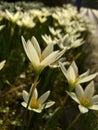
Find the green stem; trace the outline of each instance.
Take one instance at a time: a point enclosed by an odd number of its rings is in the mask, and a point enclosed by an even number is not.
[[[75,118],[72,122],[67,128],[66,130],[70,130],[73,125],[77,122],[81,114],[82,113],[78,113]]]

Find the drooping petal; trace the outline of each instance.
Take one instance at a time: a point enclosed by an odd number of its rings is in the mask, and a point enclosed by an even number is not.
[[[78,107],[81,113],[87,113],[88,112],[88,108],[85,107],[81,105],[78,106]]]
[[[79,86],[75,87],[76,94],[79,99],[84,95],[84,93],[83,89],[81,85],[77,85]]]
[[[4,66],[6,61],[5,60],[1,62],[0,63],[0,71]]]
[[[66,91],[69,96],[75,101],[79,104],[80,104],[79,100],[76,95],[75,93]]]
[[[39,56],[40,58],[41,54],[41,50],[39,44],[37,40],[34,36],[32,36],[31,41]]]
[[[23,90],[22,95],[25,102],[28,103],[28,101],[29,95],[27,91]]]
[[[90,75],[79,79],[79,83],[82,83],[87,82],[95,78],[98,74],[98,73],[94,73],[96,74],[92,74]]]
[[[85,89],[84,94],[84,96],[88,98],[89,99],[91,99],[94,93],[94,82],[93,81],[89,83]]]
[[[56,61],[56,58],[58,54],[58,51],[54,51],[56,52],[53,52],[49,55],[41,62],[41,66],[46,66],[51,64]]]
[[[98,104],[98,95],[96,95],[92,97],[92,103],[94,104]]]
[[[93,106],[89,107],[89,109],[96,110],[98,110],[98,105],[91,105]]]
[[[49,44],[43,51],[42,53],[42,57],[46,57],[45,58],[53,52],[53,44]]]
[[[45,104],[45,108],[48,108],[55,104],[55,102],[54,101],[50,101]]]
[[[42,104],[46,101],[50,94],[50,91],[48,91],[43,94],[43,95],[39,97],[38,101],[41,105]]]

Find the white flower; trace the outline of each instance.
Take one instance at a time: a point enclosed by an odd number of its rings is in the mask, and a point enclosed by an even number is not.
[[[1,62],[0,63],[0,71],[4,66],[6,61],[5,60]]]
[[[53,101],[45,102],[49,96],[50,95],[50,91],[45,92],[45,93],[38,98],[38,92],[36,88],[35,88],[30,101],[28,108],[28,110],[30,110],[34,111],[38,113],[42,112],[42,110],[50,107],[53,105],[54,105],[55,102]],[[21,103],[23,107],[24,106],[26,109],[27,107],[27,106],[29,99],[30,94],[24,90],[23,89],[23,94],[22,92],[23,96],[24,102]]]
[[[10,12],[6,9],[5,12],[6,10],[7,19],[13,22],[17,22],[19,20],[20,16],[20,12],[18,10],[15,14]]]
[[[23,13],[22,12],[21,17],[17,22],[18,25],[20,26],[24,26],[30,28],[31,28],[35,27],[36,23],[34,21],[33,17],[32,17],[27,13]]]
[[[80,75],[78,73],[78,68],[75,62],[73,61],[71,65],[69,67],[67,71],[66,68],[65,68],[63,63],[59,62],[60,67],[64,75],[67,79],[70,86],[70,87],[74,87],[78,85],[79,84],[90,81],[91,80],[95,78],[98,74],[98,73],[96,73],[89,75],[89,71],[87,71],[84,73]]]
[[[57,35],[61,32],[61,29],[56,29],[56,31],[53,27],[49,27],[49,31],[50,31],[52,35],[56,36]]]
[[[58,40],[55,36],[53,39],[50,35],[44,34],[46,35],[42,35],[43,40],[44,40],[47,45],[50,44],[54,44],[54,45],[58,43]]]
[[[22,36],[22,40],[23,46],[27,55],[33,66],[34,70],[40,73],[45,67],[50,65],[57,61],[64,53],[65,52],[64,50],[62,51],[56,50],[58,51],[53,51],[53,44],[51,44],[47,45],[47,46],[43,51],[42,53],[41,50],[41,49],[38,43],[38,42],[35,37],[32,37],[30,42],[30,40],[27,41],[27,44],[24,38]]]
[[[75,93],[73,92],[68,92],[67,90],[67,94],[75,101],[80,105],[78,106],[81,113],[85,113],[88,112],[89,109],[96,110],[98,110],[98,95],[94,95],[94,82],[93,81],[89,83],[85,89],[84,91],[81,85],[78,85],[75,89]]]

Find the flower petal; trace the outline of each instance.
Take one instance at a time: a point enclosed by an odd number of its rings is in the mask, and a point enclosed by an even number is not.
[[[51,64],[56,61],[56,58],[58,54],[58,51],[54,51],[56,52],[53,52],[49,55],[41,62],[41,66],[46,66]]]
[[[74,69],[71,65],[68,69],[67,74],[69,83],[73,84],[72,83],[74,84],[76,80],[77,75],[76,74],[76,70],[74,70]]]
[[[4,67],[6,60],[5,60],[1,62],[0,63],[0,70]]]
[[[80,104],[79,100],[76,95],[75,93],[66,91],[69,96],[75,101],[79,104]]]
[[[22,35],[22,41],[24,49],[29,59],[33,65],[38,65],[40,61],[39,60],[38,54],[37,54],[36,50],[30,41],[28,41],[27,44],[25,40]]]
[[[42,96],[40,96],[38,100],[40,104],[42,104],[46,101],[50,94],[50,91],[45,92]]]
[[[73,68],[76,76],[77,74],[78,76],[78,68],[74,60],[71,65]]]
[[[87,71],[80,75],[79,78],[82,79],[84,77],[88,76],[89,72],[89,70],[87,70]]]
[[[39,56],[40,58],[41,54],[41,50],[39,44],[37,40],[34,36],[32,36],[31,41]]]
[[[26,102],[22,102],[21,105],[26,108],[27,107],[27,103]]]
[[[55,102],[54,101],[50,101],[46,103],[45,108],[48,108],[55,104]]]
[[[93,106],[89,107],[89,109],[96,110],[98,110],[98,105],[91,105]]]
[[[31,107],[31,110],[35,112],[40,113],[42,112],[42,109],[32,109]]]
[[[59,62],[59,65],[61,70],[66,78],[68,79],[70,77],[68,77],[66,68],[65,68],[63,63],[61,62]]]
[[[77,85],[79,86],[75,87],[76,94],[79,99],[84,95],[84,93],[83,89],[81,85]]]
[[[88,112],[88,108],[85,107],[81,105],[78,106],[78,107],[81,113],[87,113]]]
[[[88,76],[80,78],[79,81],[79,83],[82,83],[87,82],[95,78],[98,74],[98,73],[94,73],[96,74],[92,74]]]
[[[28,102],[29,95],[27,91],[23,90],[22,94],[23,98],[26,103]]]
[[[98,104],[98,95],[96,95],[92,97],[92,100],[93,104]]]
[[[43,51],[42,53],[42,57],[47,57],[49,55],[53,52],[53,44],[49,44]]]
[[[84,94],[84,96],[88,98],[88,99],[92,98],[92,97],[94,93],[94,82],[93,81],[89,83],[85,89]]]
[[[38,97],[38,92],[36,87],[33,92],[31,100],[33,99],[37,99]],[[33,84],[31,87],[30,93],[32,93],[33,88]]]

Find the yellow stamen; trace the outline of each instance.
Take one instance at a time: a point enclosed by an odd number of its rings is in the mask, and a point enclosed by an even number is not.
[[[44,56],[41,56],[40,58],[40,62],[44,60]]]
[[[80,100],[81,105],[86,106],[84,107],[89,107],[90,106],[90,102],[86,97],[82,97]]]
[[[30,107],[33,108],[37,109],[37,107],[38,109],[40,105],[38,101],[39,100],[34,99],[31,101],[31,103]]]

